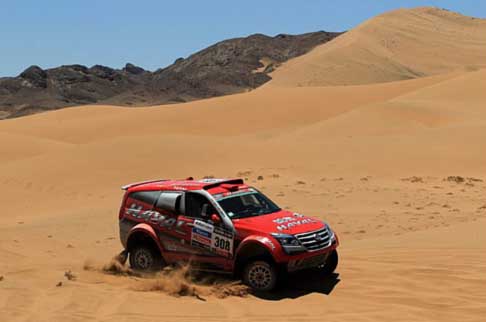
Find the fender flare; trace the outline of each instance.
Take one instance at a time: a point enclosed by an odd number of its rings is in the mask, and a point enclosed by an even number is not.
[[[235,261],[237,261],[242,249],[252,244],[257,245],[265,249],[272,257],[275,262],[276,260],[275,256],[275,252],[277,249],[277,245],[270,238],[262,236],[248,236],[239,244],[235,252]]]
[[[130,239],[133,234],[138,233],[142,233],[150,237],[158,247],[161,254],[161,256],[164,251],[164,250],[158,239],[157,235],[153,227],[149,225],[146,223],[140,223],[136,225],[129,231],[127,238],[127,248]]]

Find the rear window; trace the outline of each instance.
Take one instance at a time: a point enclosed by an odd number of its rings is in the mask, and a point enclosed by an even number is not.
[[[182,194],[181,192],[162,192],[155,205],[155,209],[158,211],[163,211],[161,212],[167,211],[171,213],[176,213],[179,211],[181,198]]]
[[[129,195],[129,198],[142,202],[147,204],[154,205],[156,201],[161,193],[160,191],[137,191],[139,192],[134,192]]]

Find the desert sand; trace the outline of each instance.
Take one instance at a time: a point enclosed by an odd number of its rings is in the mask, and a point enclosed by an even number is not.
[[[394,25],[379,16],[356,28],[357,33],[375,23],[404,29],[403,34],[385,30],[380,37],[394,36],[401,45],[399,61],[405,63],[407,50],[420,46],[443,54],[442,67],[433,64],[425,50],[409,54],[422,77],[394,77],[392,72],[376,76],[372,69],[355,70],[355,63],[362,58],[360,51],[344,48],[341,57],[349,66],[339,71],[340,79],[319,71],[325,52],[339,50],[337,39],[291,62],[273,75],[274,81],[252,92],[182,104],[133,109],[110,106],[82,106],[0,122],[0,186],[2,207],[0,237],[0,321],[323,321],[483,321],[486,314],[486,198],[486,112],[485,69],[481,69],[479,55],[486,53],[486,43],[471,31],[484,26],[484,20],[467,18],[435,9],[419,9],[390,12]],[[117,217],[123,184],[153,178],[183,178],[188,176],[245,177],[283,207],[327,220],[341,238],[339,274],[325,281],[295,275],[286,287],[270,296],[247,294],[234,281],[194,282],[176,276],[149,278],[108,274],[101,269],[120,251]],[[420,35],[437,32],[436,25],[443,37],[432,43],[421,43],[406,36],[422,27]],[[423,15],[434,17],[429,24],[410,24],[411,17],[426,20]],[[458,59],[453,49],[457,47],[463,51]],[[387,71],[388,65],[376,61]]]
[[[486,62],[484,50],[486,43],[486,20],[461,15],[450,11],[427,7],[412,9],[401,9],[389,12],[370,19],[324,46],[318,46],[310,53],[287,62],[273,73],[274,83],[283,86],[351,85],[395,81],[433,75],[459,70],[475,70],[486,67]]]

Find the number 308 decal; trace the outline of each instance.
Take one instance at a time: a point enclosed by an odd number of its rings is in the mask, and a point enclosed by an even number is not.
[[[222,229],[218,227],[214,227],[213,236],[211,246],[211,250],[224,256],[230,256],[233,252],[233,240],[234,238],[233,234],[226,230]]]
[[[223,250],[230,252],[230,245],[231,245],[230,241],[223,238],[218,237],[220,236],[215,236],[215,240],[214,247]]]

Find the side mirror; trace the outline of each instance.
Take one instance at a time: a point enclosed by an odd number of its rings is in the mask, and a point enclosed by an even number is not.
[[[221,222],[221,218],[216,214],[212,214],[210,217],[211,221],[215,224],[219,224]]]

